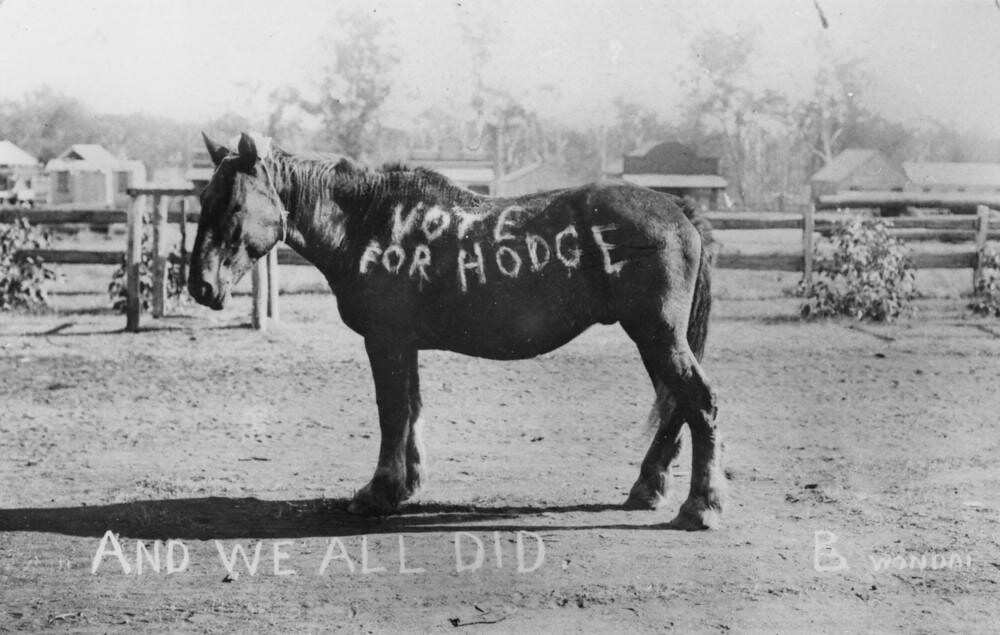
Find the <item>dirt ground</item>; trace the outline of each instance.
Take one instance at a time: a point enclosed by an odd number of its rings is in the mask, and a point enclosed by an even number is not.
[[[491,362],[431,351],[421,355],[430,473],[428,488],[399,516],[370,521],[346,514],[345,500],[371,476],[378,444],[373,392],[360,339],[341,325],[329,294],[283,297],[283,323],[264,335],[246,328],[247,297],[222,314],[189,308],[133,334],[122,333],[123,317],[87,308],[87,298],[61,297],[62,311],[44,316],[0,315],[0,630],[141,631],[554,632],[734,632],[995,631],[1000,624],[1000,322],[968,317],[956,299],[922,302],[918,317],[893,326],[859,326],[847,321],[800,323],[792,300],[721,300],[716,305],[705,366],[717,387],[731,497],[721,530],[689,534],[663,528],[683,499],[690,462],[689,445],[675,467],[677,488],[666,507],[653,513],[620,510],[648,442],[644,424],[653,394],[631,342],[615,327],[596,328],[557,352],[525,362]],[[254,576],[240,560],[229,575],[226,564],[237,544],[260,558]]]

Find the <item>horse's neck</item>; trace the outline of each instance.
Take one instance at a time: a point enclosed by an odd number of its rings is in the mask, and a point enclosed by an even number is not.
[[[288,244],[323,271],[329,277],[347,275],[358,254],[369,243],[370,235],[353,235],[377,231],[391,222],[392,210],[400,204],[410,208],[419,204],[471,204],[480,198],[475,194],[416,172],[373,172],[353,175],[340,179],[332,166],[324,177],[305,182],[292,176],[294,169],[280,170],[289,177],[278,192],[289,214],[290,231],[287,238]]]
[[[288,214],[288,229],[285,240],[288,245],[318,268],[329,278],[342,276],[349,256],[346,252],[346,241],[347,221],[345,213],[335,202],[334,183],[318,182],[303,183],[290,176],[292,170],[283,170],[288,179],[279,187],[279,196]],[[308,193],[299,188],[312,188]]]

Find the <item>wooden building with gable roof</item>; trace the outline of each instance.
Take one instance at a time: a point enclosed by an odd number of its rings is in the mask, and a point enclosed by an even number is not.
[[[413,150],[407,160],[408,164],[434,170],[457,184],[482,194],[493,194],[496,177],[494,162],[489,153],[484,150],[474,151],[468,150],[459,139],[451,138],[442,141],[437,148]]]
[[[903,168],[890,160],[878,150],[853,148],[842,151],[829,163],[814,174],[809,180],[812,199],[817,200],[820,196],[851,191],[902,191],[908,180]]]
[[[146,169],[141,161],[117,158],[98,144],[75,144],[47,164],[45,170],[50,178],[49,205],[93,205],[107,207],[126,207],[129,201],[127,188],[146,184]]]
[[[40,173],[39,161],[33,156],[8,140],[0,140],[0,204],[15,202],[24,199],[27,203],[29,192],[32,203],[35,195],[34,188],[38,187],[38,177]]]
[[[1000,163],[991,163],[904,162],[903,167],[908,180],[905,190],[914,192],[943,193],[1000,194]]]
[[[674,141],[650,143],[622,157],[621,163],[612,163],[605,171],[606,176],[671,194],[691,199],[703,208],[717,209],[719,194],[725,191],[727,183],[719,173],[719,158],[700,156],[693,148]]]

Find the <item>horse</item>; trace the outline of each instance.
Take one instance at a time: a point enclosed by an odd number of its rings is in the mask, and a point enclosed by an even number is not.
[[[623,183],[603,183],[506,199],[482,195],[456,185],[435,171],[391,163],[375,169],[341,156],[293,154],[243,132],[234,152],[202,133],[215,170],[201,197],[201,214],[190,267],[189,292],[201,305],[222,309],[235,283],[281,240],[325,274],[344,324],[362,337],[373,375],[381,437],[375,475],[352,498],[348,510],[363,515],[390,515],[416,493],[425,479],[418,359],[419,350],[444,350],[494,360],[526,359],[553,351],[595,324],[620,324],[635,344],[656,393],[649,423],[657,429],[624,505],[625,509],[656,509],[667,497],[670,465],[680,450],[680,428],[687,423],[692,441],[691,491],[669,526],[684,529],[709,529],[720,522],[725,486],[720,465],[716,396],[701,366],[710,312],[711,228],[693,207],[670,195]]]

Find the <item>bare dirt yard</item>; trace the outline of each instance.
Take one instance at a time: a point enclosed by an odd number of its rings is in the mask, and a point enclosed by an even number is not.
[[[1000,617],[1000,322],[969,317],[957,299],[923,301],[918,317],[890,326],[857,325],[849,321],[799,323],[792,299],[722,299],[716,303],[705,366],[718,391],[731,498],[721,530],[689,534],[665,529],[686,493],[689,445],[675,467],[676,489],[667,507],[652,513],[620,509],[648,443],[644,424],[653,394],[633,346],[617,327],[596,328],[557,352],[525,362],[491,362],[431,351],[421,354],[430,484],[400,516],[366,520],[345,513],[346,499],[372,475],[378,440],[373,392],[361,340],[341,325],[330,294],[285,296],[282,324],[264,334],[247,329],[248,298],[221,314],[190,308],[171,318],[145,321],[141,334],[120,333],[124,319],[66,295],[56,314],[0,316],[0,630],[215,632],[261,631],[434,632],[721,632],[996,631]]]

